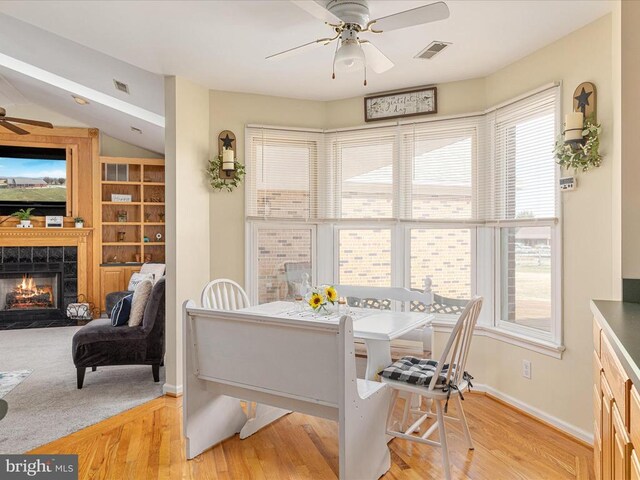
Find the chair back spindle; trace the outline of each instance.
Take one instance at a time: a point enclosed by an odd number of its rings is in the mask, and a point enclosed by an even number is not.
[[[203,308],[221,310],[237,310],[249,307],[250,305],[249,299],[246,293],[238,283],[228,279],[217,279],[208,283],[204,288],[201,295],[201,303]]]
[[[458,386],[464,379],[464,373],[474,329],[482,307],[483,297],[476,296],[470,300],[456,323],[449,339],[438,362],[435,373],[428,388],[431,390],[435,389],[438,380],[445,366],[449,365],[445,376],[447,385],[453,385]]]

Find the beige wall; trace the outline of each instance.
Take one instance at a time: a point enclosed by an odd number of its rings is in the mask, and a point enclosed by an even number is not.
[[[215,91],[209,93],[210,111],[210,157],[218,154],[217,135],[224,130],[230,130],[235,133],[237,140],[237,156],[244,164],[244,130],[246,124],[262,124],[314,128],[322,128],[325,122],[325,102],[309,101],[267,96]],[[211,278],[230,278],[244,285],[244,261],[245,255],[244,226],[244,183],[232,192],[218,192],[210,194],[211,268]]]
[[[91,126],[78,121],[36,104],[30,103],[24,104],[15,104],[8,107],[9,113],[13,116],[21,118],[31,118],[51,122],[54,126],[61,127],[73,127],[90,128]],[[100,137],[100,154],[105,156],[120,157],[145,158],[162,158],[162,155],[136,146],[109,136],[101,132]]]
[[[613,116],[611,51],[611,16],[607,16],[486,78],[487,105],[496,104],[548,82],[562,80],[562,113],[570,111],[574,89],[583,81],[595,82],[598,92],[598,120],[603,126],[601,150],[604,154],[603,166],[580,176],[577,190],[563,194],[563,307],[565,352],[562,361],[489,338],[475,338],[469,366],[478,383],[483,383],[588,433],[593,429],[591,358],[592,354],[591,315],[588,302],[593,298],[616,298],[619,271],[615,267],[613,179],[615,167],[611,153],[613,148],[612,122]],[[532,380],[526,380],[521,374],[523,358],[532,361]],[[436,334],[436,346],[442,347],[447,334]],[[583,57],[588,51],[588,61],[571,61]]]
[[[166,375],[165,392],[178,393],[182,387],[182,303],[189,298],[198,301],[202,286],[210,279],[210,270],[209,213],[210,194],[203,175],[209,153],[209,90],[180,77],[166,77],[165,84],[166,135],[165,139],[166,191],[166,226],[167,301],[166,326]]]
[[[100,139],[100,143],[101,155],[105,156],[114,157],[143,158],[163,158],[163,155],[128,143],[109,136],[101,132]]]
[[[78,121],[36,104],[30,103],[24,104],[14,104],[6,107],[9,116],[21,118],[37,119],[43,121],[47,121],[58,127],[72,127],[89,128],[90,126]]]
[[[437,84],[438,106],[438,114],[432,117],[479,112],[485,108],[485,82],[483,78],[441,84]],[[364,97],[355,97],[349,99],[326,102],[326,120],[322,128],[328,129],[364,125]],[[373,93],[375,86],[375,80],[371,80],[369,88]]]
[[[637,185],[640,178],[640,162],[638,158],[640,151],[640,116],[638,112],[640,105],[640,31],[640,2],[622,1],[621,6],[620,40],[621,44],[621,97],[623,101],[621,107],[621,126],[622,186],[622,247],[623,265],[622,277],[640,279],[640,190]]]

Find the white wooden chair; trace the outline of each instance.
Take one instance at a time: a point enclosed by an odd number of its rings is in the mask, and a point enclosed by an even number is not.
[[[376,480],[390,468],[390,454],[385,433],[386,415],[390,398],[390,389],[382,383],[356,378],[352,318],[344,315],[338,323],[322,321],[288,319],[247,313],[197,308],[192,301],[184,303],[183,326],[183,368],[184,378],[183,425],[187,458],[191,459],[218,443],[240,431],[246,420],[238,399],[245,399],[338,421],[339,479],[344,480]]]
[[[249,307],[250,303],[248,296],[242,287],[237,283],[229,279],[217,279],[208,283],[204,288],[201,295],[201,303],[203,308],[218,310],[233,311]],[[243,439],[249,436],[275,420],[291,412],[292,411],[282,409],[259,403],[247,401],[247,421],[240,433],[240,438]]]
[[[474,448],[465,415],[463,411],[460,392],[468,387],[469,379],[465,373],[465,369],[473,333],[483,302],[483,297],[474,297],[466,306],[455,325],[450,337],[437,364],[433,377],[428,385],[413,385],[403,381],[381,377],[382,382],[394,388],[389,408],[387,423],[387,434],[395,437],[441,447],[445,478],[449,480],[451,476],[446,434],[445,420],[459,420],[462,424],[463,430],[467,445],[470,450]],[[425,411],[411,409],[411,413],[417,413],[420,417],[404,431],[410,401],[406,402],[405,412],[400,431],[394,429],[393,412],[399,392],[418,395],[426,399],[428,407]],[[446,404],[451,399],[456,402],[458,418],[444,416]],[[423,433],[419,433],[420,426],[428,419],[433,417],[432,404],[436,406],[436,421]],[[439,442],[428,439],[435,431],[439,431]],[[444,365],[452,366],[443,372]],[[437,383],[442,374],[444,381]]]
[[[208,283],[204,288],[201,295],[201,304],[204,308],[224,310],[236,310],[249,307],[250,305],[249,299],[247,294],[239,284],[229,279],[217,279]]]

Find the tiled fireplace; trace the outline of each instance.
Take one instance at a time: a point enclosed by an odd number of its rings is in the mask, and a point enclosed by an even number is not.
[[[76,301],[78,294],[78,249],[74,246],[21,246],[19,247],[0,247],[0,329],[25,328],[59,326],[73,324],[66,317],[66,308],[68,304]]]

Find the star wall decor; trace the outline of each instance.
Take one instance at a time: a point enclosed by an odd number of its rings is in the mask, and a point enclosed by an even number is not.
[[[579,95],[574,97],[575,101],[576,99],[578,103],[578,110],[582,111],[582,113],[585,113],[585,109],[589,104],[589,97],[594,93],[592,92],[587,92],[583,86]]]
[[[234,138],[230,138],[228,132],[225,137],[221,139],[223,143],[223,148],[226,149],[233,149],[233,143],[235,139]]]
[[[596,88],[594,84],[590,82],[582,82],[575,90],[573,96],[573,112],[582,112],[585,118],[591,118],[594,123],[597,121],[596,115],[597,111],[596,112],[597,95]]]
[[[223,150],[227,150],[227,149],[236,151],[237,147],[236,135],[232,131],[228,130],[224,130],[219,133],[217,137],[218,143],[218,153],[222,154]]]

